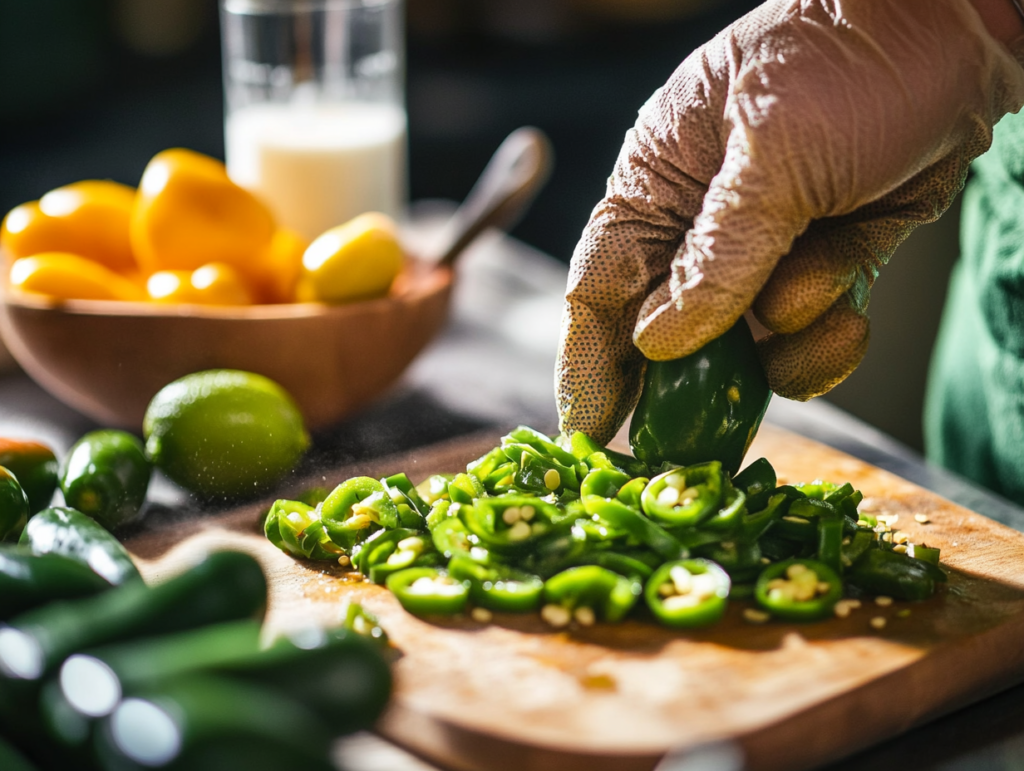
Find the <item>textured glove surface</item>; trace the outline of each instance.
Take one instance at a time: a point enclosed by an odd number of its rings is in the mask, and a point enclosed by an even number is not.
[[[642,108],[636,126],[628,132],[603,199],[594,210],[572,257],[556,374],[557,401],[563,430],[582,430],[601,442],[611,437],[637,402],[645,357],[657,361],[685,356],[726,331],[748,307],[772,334],[758,345],[771,387],[782,396],[804,400],[825,392],[850,374],[866,352],[869,330],[865,307],[876,272],[914,227],[938,218],[962,188],[970,161],[988,148],[995,121],[1024,104],[1024,71],[1006,48],[991,38],[968,0],[769,0],[692,54]]]

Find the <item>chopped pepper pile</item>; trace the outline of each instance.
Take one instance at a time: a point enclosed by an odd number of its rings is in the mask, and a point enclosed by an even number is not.
[[[266,517],[265,534],[276,546],[298,558],[336,561],[389,588],[408,612],[425,616],[458,614],[473,606],[473,618],[490,618],[489,612],[535,612],[553,627],[621,621],[644,603],[655,620],[674,629],[712,625],[724,615],[728,599],[754,599],[761,614],[789,621],[810,621],[849,611],[842,598],[869,595],[908,600],[927,599],[947,577],[939,564],[939,550],[911,542],[872,515],[857,510],[864,496],[851,485],[826,482],[779,486],[773,466],[763,457],[731,477],[717,461],[682,467],[666,464],[656,468],[601,446],[582,433],[552,438],[522,425],[501,439],[501,444],[454,475],[434,475],[415,486],[403,472],[381,479],[358,477],[343,482],[318,502],[277,500]]]

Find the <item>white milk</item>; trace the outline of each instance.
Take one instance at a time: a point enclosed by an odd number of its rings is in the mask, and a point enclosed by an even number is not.
[[[309,240],[365,211],[379,211],[399,218],[405,202],[406,168],[406,117],[403,108],[387,104],[352,103],[333,105],[258,104],[234,111],[226,121],[226,152],[228,172],[234,181],[256,193],[271,207],[280,225],[297,230]]]

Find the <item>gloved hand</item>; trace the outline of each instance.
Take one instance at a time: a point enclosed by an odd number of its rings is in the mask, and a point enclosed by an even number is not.
[[[970,161],[987,149],[995,121],[1024,104],[1024,70],[1006,46],[992,38],[968,0],[769,0],[692,54],[642,108],[636,125],[628,134],[602,200],[593,212],[572,259],[556,374],[557,401],[563,431],[580,430],[605,443],[623,422],[640,394],[644,358],[663,360],[685,356],[726,331],[749,307],[771,334],[758,345],[771,388],[782,396],[804,400],[828,391],[857,367],[866,350],[870,330],[865,312],[869,288],[880,267],[915,226],[937,219],[963,186]]]

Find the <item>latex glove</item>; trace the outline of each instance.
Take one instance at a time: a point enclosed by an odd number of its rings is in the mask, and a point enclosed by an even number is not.
[[[637,123],[627,135],[604,198],[595,209],[572,258],[556,373],[557,402],[563,431],[580,430],[605,443],[637,403],[645,358],[662,361],[687,355],[727,330],[749,307],[772,333],[758,347],[771,387],[782,396],[803,400],[828,391],[858,365],[868,345],[867,296],[877,270],[915,226],[938,218],[962,188],[970,161],[989,147],[994,122],[1024,104],[1024,70],[1008,49],[990,36],[968,0],[769,0],[693,53],[641,109]]]

